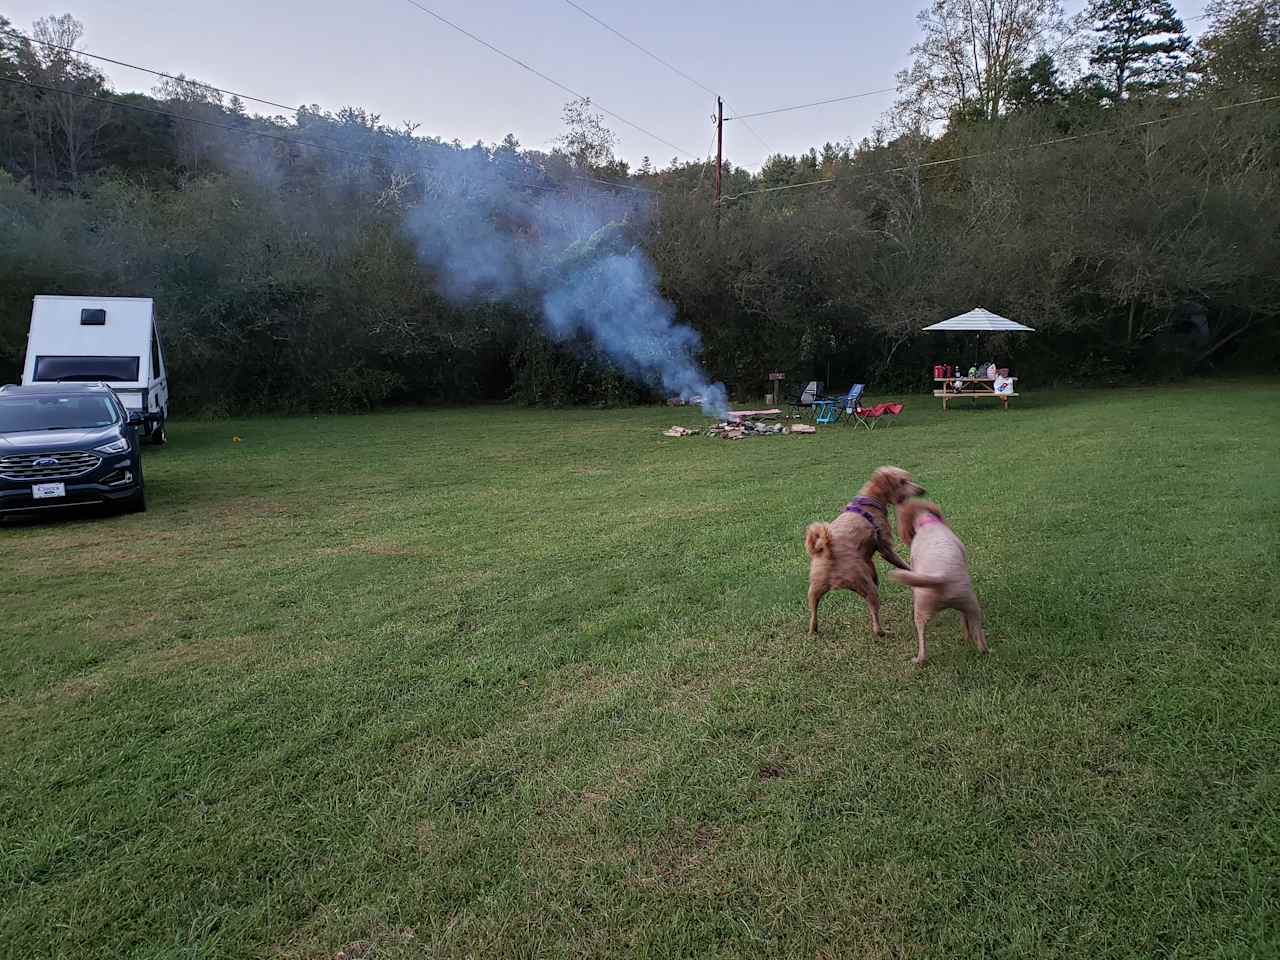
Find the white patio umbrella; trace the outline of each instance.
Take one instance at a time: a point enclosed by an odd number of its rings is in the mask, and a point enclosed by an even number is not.
[[[924,332],[1034,332],[1034,328],[1019,323],[993,313],[984,308],[978,307],[964,314],[940,322],[924,328]]]

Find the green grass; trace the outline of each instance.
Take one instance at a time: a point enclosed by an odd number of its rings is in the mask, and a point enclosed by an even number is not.
[[[547,412],[500,409],[172,425],[170,448],[147,454],[150,513],[0,528],[0,954],[13,957],[142,958],[499,957],[1263,957],[1280,953],[1280,654],[1279,641],[1280,387],[1264,384],[1199,384],[1195,388],[1027,396],[1013,408],[942,411],[915,397],[897,427],[745,441],[663,440],[657,428],[695,419],[675,411]],[[949,614],[933,627],[929,666],[916,670],[907,590],[885,587],[886,638],[869,637],[863,603],[848,593],[827,598],[821,636],[806,636],[804,525],[834,516],[872,468],[888,462],[914,471],[966,541],[993,652],[978,658]]]

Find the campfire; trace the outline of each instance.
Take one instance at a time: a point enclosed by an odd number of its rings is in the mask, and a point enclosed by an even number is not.
[[[699,436],[731,440],[737,440],[755,437],[816,433],[816,428],[805,424],[786,425],[766,419],[783,415],[779,409],[731,412],[726,419],[706,428],[688,428],[680,426],[673,426],[664,432],[664,436],[675,438]]]

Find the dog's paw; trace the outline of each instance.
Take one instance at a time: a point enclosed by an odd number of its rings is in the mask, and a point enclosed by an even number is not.
[[[918,667],[922,667],[926,661],[926,657],[918,656],[911,659],[914,666]]]

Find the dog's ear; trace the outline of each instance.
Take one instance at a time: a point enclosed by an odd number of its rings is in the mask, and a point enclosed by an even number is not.
[[[930,501],[918,499],[911,499],[897,506],[897,511],[899,534],[903,542],[909,547],[914,536],[917,517],[922,513],[933,514],[939,521],[946,522],[942,512],[936,503]]]
[[[870,480],[873,497],[888,503],[894,502],[896,492],[902,481],[905,472],[898,468],[890,466],[881,466],[872,473]]]
[[[926,500],[915,501],[918,505],[917,509],[931,514],[941,521],[945,523],[945,518],[940,508],[936,503]]]
[[[897,506],[896,511],[900,538],[906,546],[910,547],[914,534],[915,519],[918,508],[918,501],[907,501]]]
[[[873,472],[871,482],[875,497],[888,504],[898,504],[912,493],[922,493],[923,489],[913,484],[910,473],[904,469],[892,466],[882,466]]]

